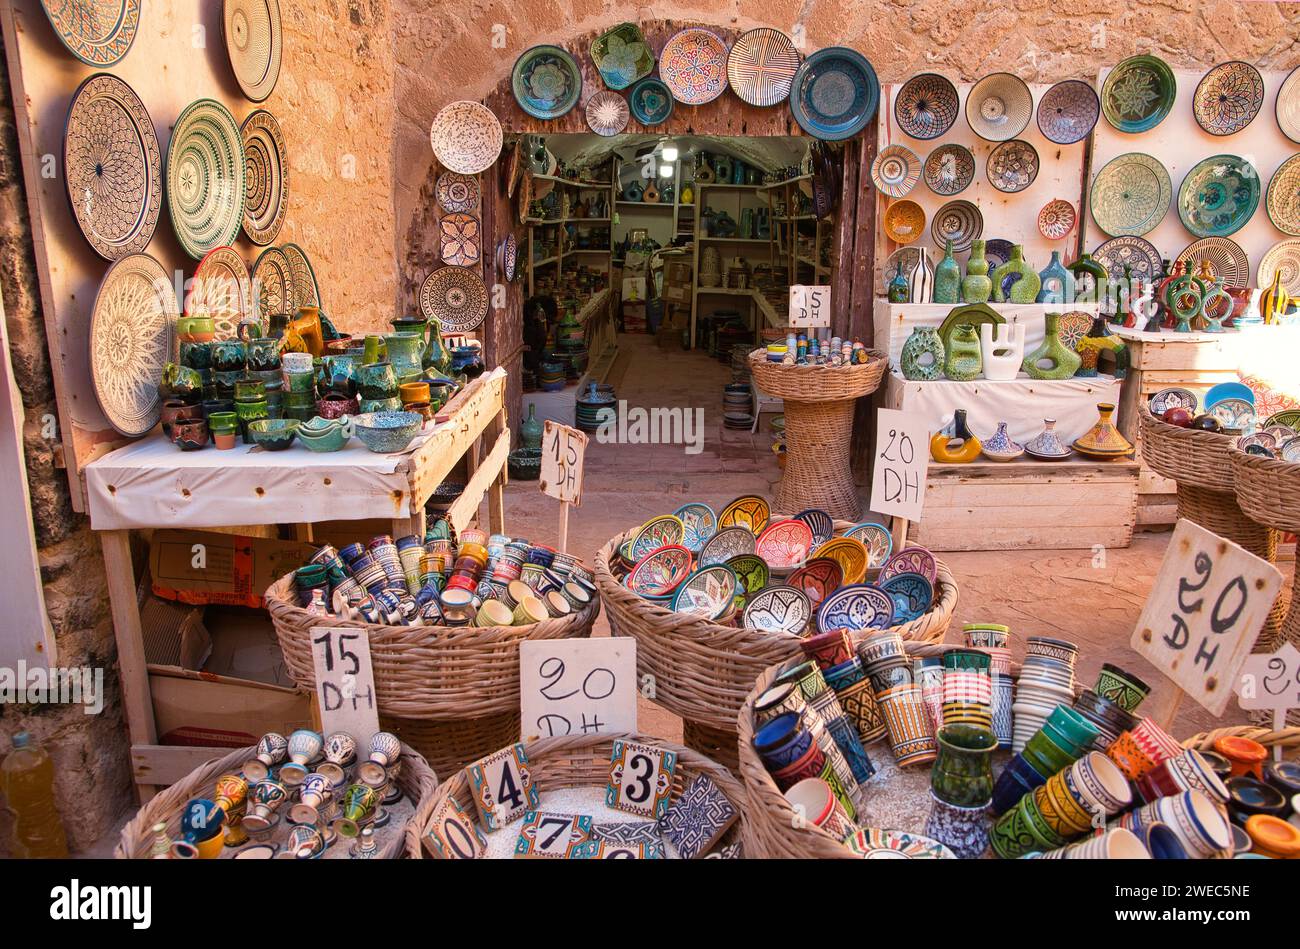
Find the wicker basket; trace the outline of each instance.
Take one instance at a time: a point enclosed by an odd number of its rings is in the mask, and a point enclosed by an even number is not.
[[[1278,730],[1261,727],[1247,726],[1231,726],[1200,733],[1182,742],[1184,747],[1204,751],[1212,750],[1215,741],[1220,738],[1233,736],[1251,739],[1269,748],[1282,747],[1284,757],[1300,757],[1300,727],[1288,727]]]
[[[423,755],[437,773],[445,775],[452,774],[498,749],[517,742],[521,736],[519,708],[514,711],[479,717],[437,721],[424,719],[381,717],[381,726],[396,735]]]
[[[122,829],[115,855],[118,859],[144,859],[149,857],[154,840],[153,826],[161,822],[166,824],[169,838],[175,839],[179,832],[181,812],[186,802],[195,797],[211,797],[216,778],[228,773],[238,773],[244,764],[256,754],[256,745],[232,752],[222,757],[208,761],[146,803]],[[438,786],[437,777],[422,756],[411,747],[403,744],[401,766],[396,783],[416,805],[411,820],[427,806]],[[403,856],[405,842],[410,836],[409,825],[404,833],[387,835],[391,837],[378,856],[383,859],[397,859]]]
[[[1249,454],[1234,445],[1228,450],[1234,476],[1236,500],[1242,511],[1255,522],[1282,531],[1300,534],[1300,464]],[[1300,578],[1300,557],[1296,557],[1293,567],[1295,574],[1290,590],[1290,605],[1281,626],[1281,636],[1300,649]],[[1279,596],[1279,604],[1286,598]]]
[[[604,787],[607,783],[614,739],[623,739],[651,744],[676,752],[677,758],[671,795],[674,800],[700,775],[708,775],[741,815],[720,841],[719,846],[741,838],[746,819],[744,793],[738,781],[727,769],[688,748],[655,738],[634,734],[597,736],[573,736],[539,739],[525,744],[532,779],[539,789],[541,805],[545,808],[547,789],[589,786]],[[406,856],[417,859],[431,857],[422,847],[421,839],[437,806],[451,794],[466,814],[476,815],[466,775],[463,770],[452,775],[420,804],[406,828]]]
[[[756,349],[748,355],[749,369],[755,383],[766,394],[799,403],[812,403],[851,400],[872,393],[878,388],[888,366],[888,355],[878,350],[868,350],[868,363],[849,366],[789,366],[768,361],[765,349]]]

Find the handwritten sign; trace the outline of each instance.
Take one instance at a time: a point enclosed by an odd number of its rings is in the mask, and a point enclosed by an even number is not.
[[[1238,675],[1276,598],[1282,577],[1274,566],[1185,518],[1178,523],[1132,637],[1131,646],[1212,714],[1222,715]]]
[[[542,462],[540,474],[540,488],[543,493],[558,500],[580,506],[582,493],[585,450],[588,443],[588,436],[579,430],[547,419],[544,425]]]
[[[1268,710],[1273,712],[1273,728],[1278,731],[1285,727],[1289,709],[1300,707],[1300,651],[1286,641],[1277,652],[1253,654],[1247,657],[1237,678],[1238,705],[1244,710]],[[1275,759],[1281,760],[1282,745],[1274,745]]]
[[[521,702],[521,731],[526,738],[635,732],[637,728],[636,680],[636,641],[625,636],[591,639],[525,640],[520,644]]]
[[[352,735],[363,748],[372,735],[379,731],[377,704],[368,635],[364,630],[341,627],[313,627],[311,631],[316,696],[324,735],[342,732]]]
[[[882,408],[877,412],[875,458],[870,507],[873,512],[901,517],[911,521],[919,521],[922,514],[928,468],[930,435],[927,420],[923,414]]]
[[[830,326],[831,308],[831,288],[827,286],[796,285],[789,287],[789,308],[790,326],[794,328],[822,328]]]

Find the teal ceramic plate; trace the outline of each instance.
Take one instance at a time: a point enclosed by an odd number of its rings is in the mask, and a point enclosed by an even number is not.
[[[1178,202],[1179,215],[1188,231],[1199,237],[1223,237],[1237,232],[1250,220],[1259,205],[1261,194],[1260,175],[1250,162],[1240,156],[1221,154],[1202,160],[1189,171],[1180,188]]]
[[[1116,156],[1104,166],[1094,179],[1089,202],[1094,220],[1107,235],[1114,237],[1126,235],[1142,236],[1158,225],[1168,211],[1172,196],[1172,187],[1169,174],[1161,162],[1149,155],[1134,152]]]
[[[655,78],[646,78],[637,83],[629,94],[629,105],[633,116],[641,125],[650,126],[661,124],[671,115],[673,108],[673,100],[670,90],[663,82]]]
[[[693,502],[684,505],[673,513],[681,521],[684,531],[681,544],[694,553],[698,553],[717,530],[717,516],[709,505],[697,502]]]
[[[522,109],[531,116],[545,120],[557,118],[566,114],[577,104],[582,90],[582,76],[577,62],[568,52],[557,46],[542,45],[530,48],[519,56],[512,71],[512,91]]]
[[[655,65],[655,56],[638,25],[625,21],[593,40],[590,49],[591,58],[600,73],[602,80],[609,89],[620,91],[652,73]]]
[[[889,558],[892,551],[892,536],[888,528],[881,524],[873,522],[864,522],[853,527],[846,531],[844,536],[858,540],[867,548],[869,555],[869,568],[881,568]]]
[[[1130,133],[1145,132],[1159,124],[1170,113],[1176,94],[1176,82],[1171,69],[1164,61],[1154,56],[1140,55],[1123,60],[1109,73],[1102,87],[1101,98],[1102,111],[1108,121],[1119,131]]]
[[[799,68],[795,75],[790,95],[791,110],[797,122],[806,133],[822,140],[835,141],[850,138],[865,128],[874,116],[879,105],[880,89],[875,70],[867,59],[855,50],[843,47],[828,47],[811,54]]]

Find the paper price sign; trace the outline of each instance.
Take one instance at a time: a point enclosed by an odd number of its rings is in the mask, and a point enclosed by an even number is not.
[[[313,627],[311,631],[316,697],[319,707],[323,735],[345,732],[363,744],[379,730],[377,703],[368,637],[366,630],[342,627]]]
[[[791,285],[789,289],[789,308],[790,326],[794,328],[824,328],[830,326],[831,304],[831,287],[825,286]]]
[[[1131,646],[1212,714],[1222,715],[1239,674],[1278,593],[1282,577],[1275,567],[1237,545],[1183,518],[1178,523],[1131,640]]]
[[[625,636],[592,639],[526,640],[520,644],[521,732],[525,738],[633,732],[637,730],[636,679],[636,641]]]
[[[583,467],[588,438],[586,434],[578,430],[547,419],[544,425],[542,462],[540,474],[540,488],[543,493],[560,501],[580,506],[583,483]]]
[[[1300,652],[1288,642],[1275,653],[1252,654],[1246,660],[1238,677],[1236,690],[1240,707],[1244,710],[1268,710],[1281,711],[1300,706]]]
[[[911,521],[920,521],[923,508],[929,457],[929,428],[925,415],[881,408],[877,413],[876,442],[870,508],[875,512],[904,518]]]

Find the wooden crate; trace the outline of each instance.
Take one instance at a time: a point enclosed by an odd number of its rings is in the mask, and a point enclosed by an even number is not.
[[[1097,546],[1128,547],[1137,515],[1138,464],[1132,460],[1094,461],[1077,457],[1061,462],[1018,461],[1005,463],[930,464],[922,521],[910,524],[908,541],[938,551],[1017,549],[1090,549]]]

